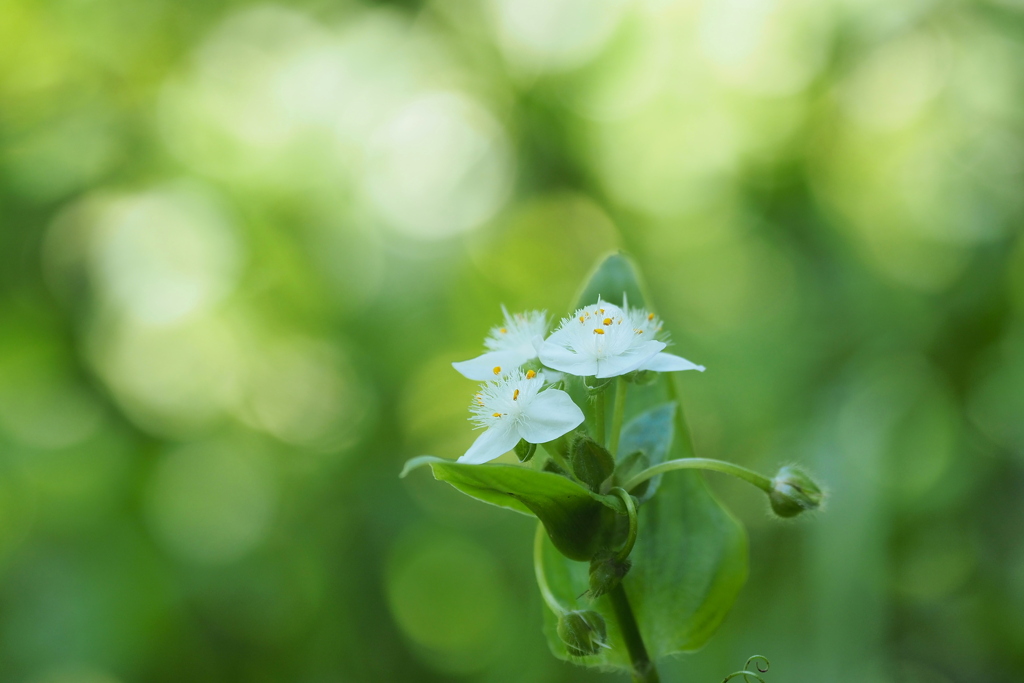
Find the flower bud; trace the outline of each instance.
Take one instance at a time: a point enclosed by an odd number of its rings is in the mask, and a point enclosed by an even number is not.
[[[570,463],[576,477],[594,491],[599,491],[602,483],[613,473],[615,466],[615,460],[608,450],[586,435],[581,435],[573,441],[571,448]]]
[[[584,657],[596,654],[602,648],[607,648],[606,641],[606,626],[604,618],[594,610],[576,610],[562,614],[559,618],[556,631],[559,637],[565,645],[570,655],[578,657]]]
[[[612,553],[602,553],[592,558],[590,565],[588,598],[595,599],[607,593],[616,587],[631,568],[631,562],[627,559],[621,559]]]
[[[780,517],[793,517],[805,511],[817,509],[823,503],[824,493],[816,483],[802,470],[794,466],[783,466],[771,481],[772,487],[769,496],[772,509]]]

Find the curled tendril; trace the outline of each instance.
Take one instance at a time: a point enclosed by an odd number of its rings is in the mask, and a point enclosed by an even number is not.
[[[741,676],[744,678],[745,683],[750,683],[748,676],[752,677],[761,683],[766,683],[764,679],[758,674],[768,672],[770,665],[769,659],[761,655],[755,655],[750,657],[744,665],[744,669],[730,674],[723,679],[723,683],[727,683],[731,679]],[[756,672],[751,670],[751,663],[755,664]]]
[[[757,662],[756,667],[759,672],[764,673],[768,671],[770,666],[770,662],[765,656],[759,655],[754,655],[749,658],[744,666],[744,669],[749,669],[752,662]],[[764,664],[764,668],[761,668],[761,664],[762,660]]]

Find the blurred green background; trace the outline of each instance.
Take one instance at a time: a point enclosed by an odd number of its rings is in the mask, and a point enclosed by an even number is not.
[[[425,452],[456,458],[473,439],[465,408],[475,387],[448,364],[475,355],[501,304],[562,314],[595,258],[616,247],[636,256],[681,354],[709,368],[681,378],[698,452],[772,473],[783,462],[806,463],[832,491],[827,512],[788,524],[769,519],[763,495],[712,474],[710,485],[750,529],[752,573],[735,609],[707,649],[663,664],[664,681],[717,681],[757,652],[772,659],[770,681],[1021,681],[1024,662],[1024,7],[1019,0],[438,0],[385,3],[310,0],[282,5],[226,1],[0,0],[0,681],[16,683],[478,681],[624,681],[555,661],[540,631],[542,605],[532,581],[529,520],[466,498],[423,472],[398,480],[403,460]]]

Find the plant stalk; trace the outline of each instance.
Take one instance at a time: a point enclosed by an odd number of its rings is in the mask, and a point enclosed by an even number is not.
[[[657,671],[648,653],[627,595],[621,581],[608,594],[633,667],[633,683],[661,683]],[[614,457],[617,453],[625,413],[626,397],[628,386],[623,377],[619,376],[617,381],[609,446],[609,450]],[[630,514],[630,536],[625,547],[620,552],[620,556],[623,560],[629,555],[636,537],[637,527],[636,511],[626,490],[617,488],[615,492],[622,497]]]
[[[595,440],[602,446],[606,445],[605,436],[606,400],[606,389],[603,389],[596,394],[594,403],[595,411]]]
[[[618,447],[625,414],[627,387],[627,383],[622,375],[617,378],[611,428],[611,433],[609,441],[608,450],[613,456],[617,456]]]
[[[633,683],[660,683],[660,679],[656,669],[648,654],[637,624],[634,614],[622,584],[620,583],[608,593],[633,667]]]
[[[770,493],[772,489],[771,479],[744,467],[728,462],[703,458],[683,458],[664,462],[641,471],[626,482],[623,486],[627,491],[631,490],[636,486],[653,477],[669,471],[685,469],[696,469],[716,471],[731,475],[753,484],[765,492]]]

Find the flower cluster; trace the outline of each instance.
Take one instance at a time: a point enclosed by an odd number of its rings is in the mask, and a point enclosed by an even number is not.
[[[485,430],[458,462],[477,464],[487,462],[509,451],[521,440],[533,444],[549,442],[573,430],[583,422],[585,416],[568,394],[545,383],[556,380],[560,373],[605,379],[640,371],[665,372],[706,369],[683,358],[663,351],[668,345],[660,319],[643,308],[620,307],[600,300],[596,303],[579,309],[570,317],[563,319],[556,330],[548,335],[548,318],[544,311],[531,311],[512,315],[503,306],[504,324],[492,328],[484,343],[487,352],[470,360],[453,363],[454,368],[469,379],[485,380],[470,407],[475,422]]]

